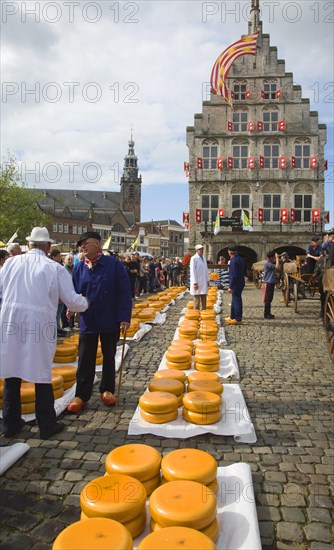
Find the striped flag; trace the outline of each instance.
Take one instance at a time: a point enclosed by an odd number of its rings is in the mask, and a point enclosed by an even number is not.
[[[214,227],[214,235],[216,236],[220,231],[220,219],[218,214],[217,214]]]
[[[242,209],[241,216],[241,221],[243,230],[249,231],[253,231],[253,227],[252,227],[249,219],[246,213]]]
[[[226,83],[227,78],[231,67],[234,61],[238,58],[244,55],[256,55],[256,47],[257,39],[259,32],[245,36],[231,45],[220,54],[215,63],[212,70],[210,79],[211,87],[213,93],[224,97],[228,104],[232,107],[232,102],[230,98]]]

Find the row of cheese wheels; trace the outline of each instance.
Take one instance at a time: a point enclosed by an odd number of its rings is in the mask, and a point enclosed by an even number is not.
[[[193,341],[181,338],[172,341],[166,352],[166,365],[169,369],[184,370],[189,370],[192,366],[192,355],[194,352],[194,369],[202,371],[218,371],[220,367],[220,356],[218,343],[213,341],[207,342],[200,340],[194,345]]]
[[[186,535],[187,546],[180,542],[180,548],[215,548],[213,542],[209,543],[203,535],[214,541],[218,538],[218,526],[216,518],[216,499],[214,495],[218,488],[217,477],[217,463],[209,453],[195,449],[182,449],[170,452],[162,458],[161,453],[151,446],[140,444],[130,444],[116,448],[107,455],[105,463],[106,475],[93,480],[84,487],[80,495],[81,519],[91,521],[92,518],[103,518],[115,520],[123,525],[134,538],[140,534],[146,525],[146,496],[150,496],[149,508],[151,516],[150,527],[155,536],[150,535],[141,542],[138,548],[160,548],[158,541],[165,536],[162,531],[168,527],[179,527],[178,536]],[[53,547],[59,550],[66,547],[59,544],[65,544],[65,535],[69,535],[70,526],[57,537]],[[193,528],[200,531],[201,538],[182,531]],[[80,530],[75,526],[72,531],[80,537]],[[124,548],[113,541],[113,548]],[[202,541],[205,546],[193,546]],[[87,524],[83,522],[82,527],[84,532]],[[149,546],[154,542],[155,546]],[[93,528],[92,523],[89,528]]]
[[[55,354],[53,361],[55,363],[67,363],[76,362],[78,353],[79,338],[79,334],[75,334],[66,339],[61,343],[57,344]],[[101,345],[99,342],[96,357],[96,365],[100,365],[103,361],[103,357],[102,352]]]

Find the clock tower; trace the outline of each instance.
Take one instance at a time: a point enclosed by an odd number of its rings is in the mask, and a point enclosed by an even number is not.
[[[129,147],[128,152],[124,159],[123,175],[120,182],[121,190],[121,208],[123,212],[133,212],[136,223],[140,221],[141,213],[141,186],[142,178],[138,174],[139,169],[137,156],[135,155],[134,148],[135,143],[131,135],[130,141],[128,143]]]

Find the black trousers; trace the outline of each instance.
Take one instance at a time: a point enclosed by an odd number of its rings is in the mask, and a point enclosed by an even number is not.
[[[77,376],[76,396],[86,402],[90,399],[92,392],[95,373],[96,358],[99,336],[100,338],[103,357],[102,376],[99,388],[100,393],[107,391],[114,393],[115,389],[115,357],[117,344],[120,335],[120,331],[113,333],[109,332],[105,333],[92,333],[94,334],[81,333],[79,340],[79,350]]]
[[[5,431],[15,431],[20,428],[21,420],[21,402],[20,395],[21,379],[15,377],[5,379],[3,403],[3,426]],[[35,383],[35,390],[36,398],[35,411],[37,423],[41,432],[47,432],[54,427],[56,420],[56,415],[54,407],[54,397],[52,384]]]
[[[271,314],[271,303],[273,299],[275,286],[275,283],[267,283],[265,296],[264,303],[264,315],[265,317]]]

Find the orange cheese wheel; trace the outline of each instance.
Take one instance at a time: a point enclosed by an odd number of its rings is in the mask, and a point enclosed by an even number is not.
[[[196,371],[188,374],[187,379],[188,379],[188,383],[190,383],[196,380],[202,380],[202,379],[206,380],[219,381],[220,379],[219,375],[218,375],[213,372],[208,372]]]
[[[64,382],[71,380],[71,381],[76,379],[76,374],[77,370],[75,366],[67,365],[65,366],[53,367],[52,370],[52,375],[59,375],[63,377]]]
[[[166,359],[172,362],[183,362],[187,361],[191,359],[191,355],[190,351],[184,350],[180,347],[177,351],[175,348],[166,352]]]
[[[186,334],[182,334],[182,331],[181,333],[179,329],[179,337],[180,339],[184,339],[188,341],[190,337]],[[195,340],[197,337],[197,331],[192,333],[191,334],[191,341]]]
[[[184,372],[176,370],[164,369],[163,369],[156,371],[154,374],[154,379],[166,378],[170,378],[178,380],[183,383],[186,381],[186,375]]]
[[[77,346],[79,346],[78,345],[80,338],[80,334],[78,333],[74,334],[70,334],[70,336],[64,341]]]
[[[201,319],[204,320],[214,320],[216,319],[216,315],[214,311],[210,310],[203,310],[201,313]]]
[[[217,341],[217,335],[208,335],[200,334],[200,339],[204,341],[215,341],[213,342]]]
[[[144,319],[149,320],[154,319],[154,318],[156,314],[155,310],[151,308],[145,308],[140,311],[139,316],[138,314],[139,319]]]
[[[174,394],[170,392],[157,390],[144,393],[139,399],[139,405],[142,410],[149,413],[169,413],[174,411],[179,407],[178,397]]]
[[[186,309],[194,309],[194,303],[193,301],[189,301],[186,306]]]
[[[207,328],[200,328],[200,336],[215,336],[216,338],[218,331],[218,329],[211,328],[213,329]]]
[[[219,381],[209,380],[205,380],[201,379],[203,380],[196,380],[188,384],[188,392],[199,391],[205,391],[214,393],[220,395],[223,393],[224,388],[220,380]]]
[[[62,388],[58,388],[53,390],[54,398],[55,400],[61,398],[64,394],[64,387],[60,387]]]
[[[30,414],[35,412],[35,401],[31,402],[21,402],[21,414]]]
[[[64,381],[63,377],[52,372],[52,385],[53,389],[57,389],[63,386],[64,382]]]
[[[160,474],[160,470],[159,473],[150,479],[142,481],[143,484],[146,490],[147,496],[149,497],[152,493],[160,484],[161,479]]]
[[[187,480],[196,481],[205,485],[214,481],[217,475],[217,462],[210,454],[202,450],[190,448],[184,448],[169,452],[168,454],[163,457],[161,464],[161,470],[162,474],[167,481],[182,480]]]
[[[128,522],[123,522],[122,524],[130,533],[132,537],[133,538],[137,537],[143,530],[145,527],[147,518],[146,509],[144,509],[137,517],[133,519]],[[90,520],[93,518],[89,518],[83,511],[81,511],[80,518],[80,520]]]
[[[219,536],[219,525],[217,519],[215,518],[213,522],[206,527],[200,531],[202,533],[212,540],[214,542],[216,542]]]
[[[215,550],[216,547],[210,538],[203,533],[196,530],[185,527],[174,526],[172,527],[167,527],[153,531],[140,542],[138,546],[138,550],[178,550]]]
[[[66,380],[68,381],[64,382],[63,387],[65,391],[70,388],[75,384],[76,384],[76,379],[71,379],[73,380]]]
[[[213,364],[204,364],[195,362],[194,367],[196,370],[201,371],[213,372],[221,370],[220,369],[220,365],[219,363]]]
[[[144,301],[142,302],[138,302],[133,305],[133,309],[138,310],[144,309],[148,307],[149,307],[149,301]],[[151,296],[150,301],[155,301],[155,298],[157,297],[152,297]]]
[[[159,302],[155,302],[149,303],[149,308],[153,308],[155,311],[159,311],[163,308],[163,304],[160,303],[160,300]]]
[[[174,343],[173,341],[167,349],[167,352],[172,351],[178,352],[179,350],[189,353],[191,356],[192,352],[192,347],[187,344],[182,344],[182,341],[176,341],[179,343]]]
[[[193,309],[188,309],[190,310],[186,311],[184,315],[185,319],[192,320],[197,320],[200,318],[200,314],[199,310]]]
[[[217,494],[219,489],[219,486],[217,478],[212,482],[208,484],[207,483],[207,487],[215,494]]]
[[[150,392],[159,391],[172,393],[177,396],[181,395],[184,391],[184,384],[178,380],[172,379],[156,379],[158,380],[153,380],[149,382],[148,388]]]
[[[97,356],[96,359],[95,364],[97,365],[101,365],[103,362],[103,356]]]
[[[181,362],[175,363],[177,362],[173,362],[166,360],[166,365],[169,369],[180,370],[187,370],[191,368],[191,361]]]
[[[219,351],[201,351],[196,349],[195,356],[194,355],[195,361],[196,362],[198,362],[204,364],[216,364],[220,359]]]
[[[191,391],[184,395],[183,400],[183,405],[189,410],[195,412],[204,414],[214,412],[220,410],[221,405],[222,401],[220,396],[215,393],[207,391]]]
[[[176,339],[172,340],[171,345],[179,345],[184,346],[184,345],[188,346],[191,350],[193,349],[193,345],[194,345],[192,340],[188,340],[184,338],[182,339]]]
[[[73,355],[66,355],[62,356],[55,355],[53,360],[55,364],[56,363],[68,363],[75,362],[77,358],[77,355],[75,354]]]
[[[21,403],[31,403],[35,401],[35,384],[30,382],[21,382],[20,395],[21,399]]]
[[[146,490],[140,481],[133,477],[121,474],[110,474],[95,479],[89,482],[82,490],[80,496],[80,505],[83,512],[89,517],[107,517],[123,523],[131,520],[138,516],[145,508],[146,496]]]
[[[167,423],[173,421],[177,418],[178,414],[178,410],[173,411],[169,413],[157,414],[159,413],[149,413],[140,409],[140,414],[143,420],[150,423],[155,424],[160,424]]]
[[[216,515],[217,502],[215,495],[202,484],[194,481],[184,480],[176,480],[159,486],[152,494],[150,498],[149,507],[151,515],[154,521],[165,527],[176,525],[186,527],[202,529],[208,525],[215,519]]]
[[[76,345],[66,344],[58,344],[56,347],[55,355],[59,356],[64,356],[77,354],[77,347]]]
[[[132,538],[128,530],[120,523],[111,519],[103,518],[90,518],[85,521],[80,521],[73,523],[64,529],[57,537],[53,543],[52,550],[80,550],[84,549],[97,550],[110,550],[110,548],[121,550],[132,550],[133,546]]]
[[[183,418],[188,422],[199,425],[210,425],[218,422],[221,420],[222,416],[221,410],[215,412],[209,413],[200,413],[194,412],[189,410],[184,407],[182,411]]]
[[[112,450],[107,456],[105,462],[106,472],[109,474],[118,473],[132,476],[141,481],[150,479],[159,473],[161,461],[162,458],[160,452],[156,449],[148,445],[142,444],[126,444],[118,447]]]

